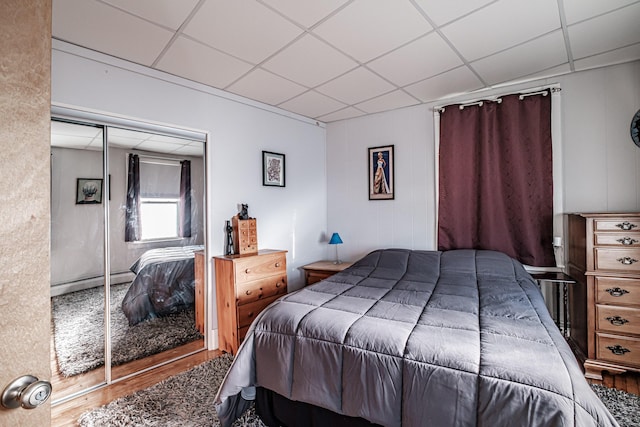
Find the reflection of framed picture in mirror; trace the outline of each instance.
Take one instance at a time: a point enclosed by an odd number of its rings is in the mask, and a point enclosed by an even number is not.
[[[394,145],[388,145],[390,146],[374,147],[368,149],[368,164],[369,186],[369,200],[387,200],[394,199],[395,190],[394,189]]]
[[[84,178],[77,178],[76,199],[76,204],[100,204],[102,201],[102,179]]]
[[[270,186],[285,187],[285,155],[282,154],[263,151],[263,186]]]

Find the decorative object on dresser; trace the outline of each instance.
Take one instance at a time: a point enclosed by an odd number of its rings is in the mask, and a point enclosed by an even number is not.
[[[226,240],[225,255],[232,255],[234,252],[233,228],[230,221],[228,220],[227,219],[225,227],[226,235]]]
[[[319,261],[303,266],[302,268],[305,273],[305,286],[307,286],[316,283],[341,271],[351,266],[352,262],[342,262],[338,264],[332,261]]]
[[[585,354],[584,368],[586,377],[601,380],[603,371],[615,374],[631,371],[640,372],[640,213],[583,213],[568,215],[569,247],[568,261],[569,272],[579,283],[571,299],[572,317],[571,338]]]
[[[248,214],[248,204],[242,204],[242,209],[238,214],[232,217],[232,228],[233,232],[232,241],[234,254],[253,254],[258,252],[257,231],[257,222],[255,218],[250,218]]]
[[[334,264],[341,264],[342,261],[339,259],[338,254],[338,247],[337,245],[344,243],[338,233],[333,233],[328,243],[330,245],[335,245],[335,250],[336,254]]]
[[[236,354],[237,350],[245,336],[251,323],[261,311],[287,291],[286,251],[265,249],[259,251],[255,254],[241,255],[219,256],[214,257],[217,299],[219,349],[229,353]]]

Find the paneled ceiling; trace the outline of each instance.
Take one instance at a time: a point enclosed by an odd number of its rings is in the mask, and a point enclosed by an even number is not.
[[[53,0],[53,38],[65,41],[281,108],[323,122],[328,122],[440,100],[460,94],[499,86],[512,82],[530,80],[640,59],[640,0],[135,0]]]

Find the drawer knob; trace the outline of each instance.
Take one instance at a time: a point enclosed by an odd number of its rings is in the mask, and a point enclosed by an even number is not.
[[[624,265],[631,265],[636,262],[638,262],[638,260],[630,257],[625,257],[617,259],[617,261]]]
[[[251,271],[248,267],[245,271],[246,274],[249,274]]]
[[[275,265],[276,268],[280,267],[280,263],[278,262],[276,262]]]
[[[607,291],[611,296],[616,297],[620,297],[624,295],[625,294],[629,293],[629,291],[622,289],[618,287],[614,287],[616,288],[610,288],[606,289],[606,293]]]
[[[639,242],[637,240],[630,237],[625,236],[625,237],[615,240],[623,245],[632,245]]]
[[[246,290],[246,295],[251,295],[252,293],[252,291],[250,290]]]
[[[618,355],[623,355],[626,353],[630,352],[630,350],[621,346],[622,345],[617,345],[613,346],[607,346],[607,350],[608,348],[613,354]]]
[[[616,228],[617,227],[623,230],[632,230],[632,229],[637,227],[637,225],[626,221],[619,224],[616,224]]]
[[[619,316],[610,316],[605,318],[613,325],[618,326],[623,326],[624,324],[629,322],[628,320],[623,318]]]
[[[254,314],[255,313],[251,312],[249,314],[248,312],[248,317],[251,318],[252,318]]]
[[[276,283],[276,288],[279,288],[280,287],[282,283],[279,281]]]

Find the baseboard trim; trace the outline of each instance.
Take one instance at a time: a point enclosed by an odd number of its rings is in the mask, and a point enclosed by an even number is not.
[[[50,289],[50,296],[58,296],[73,292],[104,285],[104,276],[100,276],[96,277],[52,285]],[[115,273],[111,274],[110,279],[111,284],[127,283],[133,281],[136,275],[132,272],[122,272],[120,273]]]

